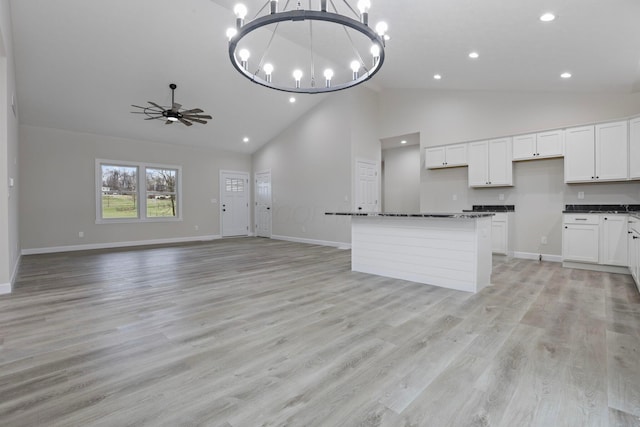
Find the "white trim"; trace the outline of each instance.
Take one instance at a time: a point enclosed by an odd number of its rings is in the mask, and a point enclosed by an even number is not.
[[[5,284],[0,284],[0,295],[11,294],[12,292],[12,284],[10,283],[3,283]]]
[[[631,274],[628,267],[596,264],[585,263],[568,261],[564,261],[562,264],[563,267],[568,268],[597,271],[602,272],[622,274],[630,275]]]
[[[515,258],[524,259],[539,260],[539,256],[542,255],[542,260],[552,262],[562,262],[562,255],[541,254],[537,253],[519,252],[513,252],[513,257]]]
[[[258,196],[257,191],[258,187],[257,183],[258,175],[268,174],[269,178],[269,207],[271,215],[270,214],[269,236],[263,236],[261,237],[271,238],[273,230],[273,198],[272,177],[272,173],[271,169],[267,169],[262,171],[256,172],[254,174],[254,188],[252,208],[253,210],[254,223],[253,232],[249,235],[254,236],[258,236],[257,229],[257,200]]]
[[[351,244],[349,243],[338,242],[321,240],[313,239],[301,238],[289,236],[276,235],[272,235],[271,238],[275,240],[280,240],[301,243],[318,245],[325,246],[335,247],[339,249],[351,249]]]
[[[101,243],[94,244],[76,245],[26,249],[21,250],[22,255],[27,255],[53,253],[62,252],[117,248],[126,247],[152,245],[191,242],[208,241],[220,239],[221,235],[205,235],[203,236],[159,239],[123,242]]]
[[[11,277],[9,283],[0,284],[0,295],[13,293],[12,292],[13,286],[14,286],[18,271],[21,260],[21,255],[19,255],[15,262],[13,272]]]

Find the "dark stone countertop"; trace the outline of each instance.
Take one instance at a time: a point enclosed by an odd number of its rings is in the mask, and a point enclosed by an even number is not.
[[[325,212],[325,215],[348,216],[384,217],[397,217],[420,218],[441,218],[464,219],[472,219],[477,218],[490,217],[494,215],[493,213],[470,212],[468,213],[404,213],[382,212]]]
[[[494,213],[501,212],[515,212],[515,205],[473,205],[471,210],[463,210],[463,212],[496,212]]]
[[[640,205],[633,205],[597,204],[583,205],[565,205],[565,209],[562,213],[575,213],[580,214],[591,213],[595,214],[602,213],[607,213],[612,214],[616,213],[621,214],[627,214],[640,215]]]

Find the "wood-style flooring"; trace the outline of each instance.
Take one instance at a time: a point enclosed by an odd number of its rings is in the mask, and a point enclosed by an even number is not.
[[[350,251],[253,237],[175,246],[23,256],[14,293],[0,298],[0,426],[12,426],[432,426],[640,426],[640,296],[629,276],[568,269],[553,263],[495,257],[492,285],[476,295],[350,271]]]

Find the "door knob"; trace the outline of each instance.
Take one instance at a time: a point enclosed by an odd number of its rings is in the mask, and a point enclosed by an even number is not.
[[[222,209],[223,212],[226,212],[226,209]]]
[[[265,208],[268,210],[270,210],[270,207]]]
[[[358,207],[358,210],[362,210],[362,207]]]

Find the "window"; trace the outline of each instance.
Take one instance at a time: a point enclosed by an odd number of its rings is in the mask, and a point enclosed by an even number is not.
[[[96,223],[143,221],[158,221],[177,220],[181,219],[181,201],[180,196],[181,168],[177,166],[171,166],[104,160],[97,159],[96,164]]]

